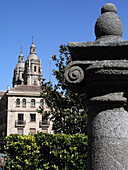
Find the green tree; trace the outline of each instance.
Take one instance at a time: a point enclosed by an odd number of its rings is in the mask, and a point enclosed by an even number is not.
[[[50,81],[46,83],[44,78],[42,81],[42,91],[41,95],[45,100],[50,110],[49,114],[44,112],[44,106],[40,107],[39,112],[46,116],[50,116],[50,119],[53,123],[53,129],[54,133],[63,133],[68,134],[83,133],[87,134],[87,115],[84,107],[85,95],[83,94],[74,93],[68,89],[68,86],[64,77],[64,70],[67,64],[71,63],[71,57],[69,53],[68,49],[66,45],[61,45],[60,48],[59,53],[60,53],[58,58],[56,55],[52,55],[52,59],[55,63],[56,68],[57,69],[53,70],[53,74],[55,77],[57,81],[57,82],[54,86]]]

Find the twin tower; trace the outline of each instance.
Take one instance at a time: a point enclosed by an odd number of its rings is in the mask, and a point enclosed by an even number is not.
[[[42,73],[41,60],[40,61],[36,53],[36,45],[35,47],[34,42],[32,39],[32,44],[30,48],[30,53],[26,61],[24,63],[24,55],[22,53],[22,48],[19,56],[18,64],[17,64],[15,69],[14,69],[13,86],[14,87],[18,85],[28,85],[32,86],[33,85],[40,86],[40,81],[42,77]]]

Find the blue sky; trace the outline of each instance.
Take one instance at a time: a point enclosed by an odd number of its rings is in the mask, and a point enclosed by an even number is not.
[[[120,17],[122,21],[124,29],[123,38],[128,41],[128,0],[109,0],[111,1],[103,0],[1,0],[0,9],[0,51],[0,90],[6,90],[8,85],[12,86],[13,71],[18,61],[18,57],[20,53],[21,45],[22,47],[23,53],[26,60],[29,53],[32,40],[32,36],[34,36],[34,42],[36,46],[37,50],[37,55],[42,61],[42,66],[43,76],[49,81],[49,63],[50,55],[54,54],[58,55],[59,45],[63,44],[67,44],[68,42],[85,41],[95,41],[94,26],[96,21],[100,14],[101,7],[107,2],[114,3],[117,7],[117,13]],[[54,68],[54,64],[55,63],[51,62],[51,67]],[[53,84],[56,80],[52,77]]]

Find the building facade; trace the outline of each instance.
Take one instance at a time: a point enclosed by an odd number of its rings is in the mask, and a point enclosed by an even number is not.
[[[2,145],[4,141],[4,137],[9,135],[12,134],[21,134],[28,135],[29,133],[33,134],[37,133],[37,131],[48,133],[52,133],[52,124],[48,119],[47,117],[43,116],[40,114],[38,112],[39,107],[43,105],[45,109],[43,110],[48,113],[49,109],[46,103],[40,94],[42,90],[41,87],[42,70],[41,63],[36,53],[36,48],[33,41],[32,40],[32,44],[30,48],[30,53],[25,62],[24,61],[24,56],[21,49],[21,51],[19,56],[18,63],[14,69],[13,84],[13,88],[8,88],[6,92],[2,91],[0,93],[0,144]]]

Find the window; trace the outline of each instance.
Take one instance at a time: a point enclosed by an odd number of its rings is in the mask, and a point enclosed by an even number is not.
[[[18,114],[18,121],[23,121],[24,119],[24,114]]]
[[[20,98],[16,99],[16,106],[20,106],[20,99],[18,99]]]
[[[36,134],[36,128],[30,128],[30,133],[32,134]]]
[[[44,104],[43,99],[41,99],[40,102],[40,106],[43,106]]]
[[[22,74],[22,78],[24,78],[24,74]]]
[[[42,116],[42,125],[49,125],[48,117],[46,116]]]
[[[40,68],[39,66],[38,71],[40,74]]]
[[[18,123],[17,121],[18,125],[23,125],[24,123],[24,114],[18,114]]]
[[[26,99],[23,99],[22,102],[22,106],[26,106]]]
[[[17,132],[19,135],[23,135],[23,129],[24,128],[20,127],[18,129],[17,127]]]
[[[37,81],[35,79],[34,81],[34,85],[37,85]]]
[[[36,72],[36,66],[34,66],[34,72]]]
[[[48,117],[46,116],[42,116],[42,121],[46,121],[47,123]]]
[[[35,122],[36,120],[36,114],[30,114],[30,122]]]
[[[35,106],[35,99],[32,99],[31,102],[31,106]]]

